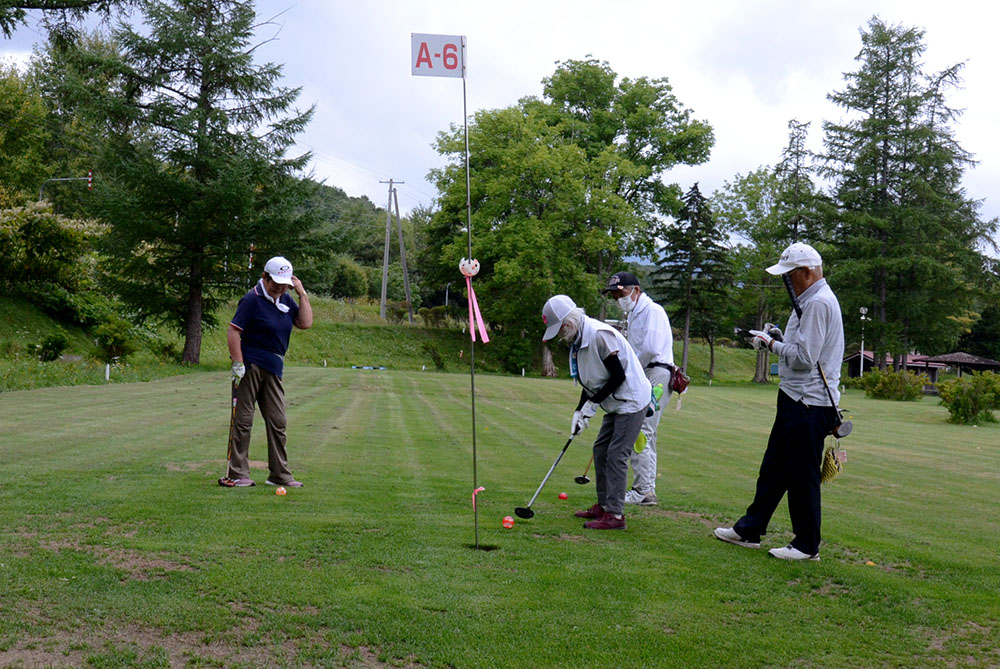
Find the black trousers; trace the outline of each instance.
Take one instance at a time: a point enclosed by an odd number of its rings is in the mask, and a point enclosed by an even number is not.
[[[772,515],[786,492],[792,527],[795,537],[791,543],[796,549],[811,555],[819,552],[821,520],[821,498],[820,487],[821,465],[825,437],[829,434],[836,422],[836,410],[827,406],[811,406],[795,401],[779,389],[776,416],[759,471],[754,499],[744,516],[734,525],[734,529],[744,540],[759,541],[760,536],[765,534]]]

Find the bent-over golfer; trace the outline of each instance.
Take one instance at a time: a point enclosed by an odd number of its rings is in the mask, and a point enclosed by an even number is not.
[[[284,356],[288,348],[292,326],[305,330],[312,326],[313,316],[308,296],[300,280],[293,275],[291,262],[279,256],[269,259],[258,283],[240,300],[227,332],[227,340],[234,383],[238,384],[236,396],[237,400],[233,426],[232,446],[227,475],[218,481],[224,487],[246,487],[256,485],[250,475],[249,450],[255,405],[259,405],[265,423],[268,447],[269,485],[301,487],[301,483],[295,480],[288,467],[286,447],[286,415],[282,380]],[[299,298],[298,305],[288,294],[289,286],[294,289]]]
[[[555,295],[546,302],[542,311],[543,322],[547,325],[542,341],[548,341],[557,335],[570,345],[570,373],[582,386],[581,398],[571,420],[571,435],[575,435],[587,427],[598,406],[606,412],[593,447],[597,497],[597,504],[575,513],[577,517],[588,519],[584,528],[603,530],[627,528],[624,514],[628,461],[651,400],[651,387],[632,348],[621,334],[609,325],[589,317],[567,295]]]
[[[632,347],[647,378],[653,387],[661,386],[663,394],[652,415],[645,417],[641,429],[641,437],[630,457],[633,473],[633,486],[626,494],[625,503],[645,506],[657,504],[656,489],[657,467],[657,435],[663,407],[667,406],[671,395],[670,384],[674,361],[672,332],[669,319],[664,309],[650,298],[642,289],[636,276],[628,272],[618,272],[610,277],[607,285],[601,292],[612,296],[626,316],[625,336]]]
[[[774,557],[792,560],[819,560],[821,520],[821,465],[825,439],[837,423],[837,411],[830,403],[839,401],[838,387],[844,350],[843,322],[839,302],[823,277],[821,256],[813,247],[803,243],[793,243],[782,253],[779,262],[765,270],[772,275],[787,275],[801,308],[801,319],[793,310],[781,342],[771,336],[777,332],[750,331],[750,343],[758,350],[766,348],[778,355],[780,380],[776,416],[760,467],[754,498],[745,515],[731,528],[718,528],[713,532],[718,539],[749,548],[758,548],[775,509],[786,492],[794,537],[789,545],[768,551]],[[816,363],[822,365],[830,389],[825,388]]]

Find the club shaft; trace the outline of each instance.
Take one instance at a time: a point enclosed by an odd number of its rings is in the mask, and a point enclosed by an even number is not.
[[[573,437],[571,436],[562,449],[550,468],[536,491],[527,505],[527,508],[530,508],[556,467],[572,441]]]

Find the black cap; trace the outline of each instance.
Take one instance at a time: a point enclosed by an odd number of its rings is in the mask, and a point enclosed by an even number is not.
[[[635,286],[639,287],[641,285],[635,275],[629,272],[618,272],[611,276],[608,281],[607,286],[600,293],[607,293],[625,287]]]

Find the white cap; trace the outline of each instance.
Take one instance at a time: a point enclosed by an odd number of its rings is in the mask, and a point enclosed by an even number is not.
[[[543,341],[547,341],[555,337],[561,327],[564,320],[569,313],[576,308],[576,304],[572,299],[565,295],[559,294],[548,299],[542,309],[542,318],[543,322],[547,327],[542,339]]]
[[[290,285],[294,285],[292,279],[293,269],[291,264],[285,257],[277,256],[268,260],[264,268],[264,272],[268,274],[275,283]]]
[[[776,275],[781,275],[799,267],[822,267],[822,260],[820,254],[811,246],[804,243],[797,242],[788,246],[783,252],[778,263],[765,269],[769,274]]]

